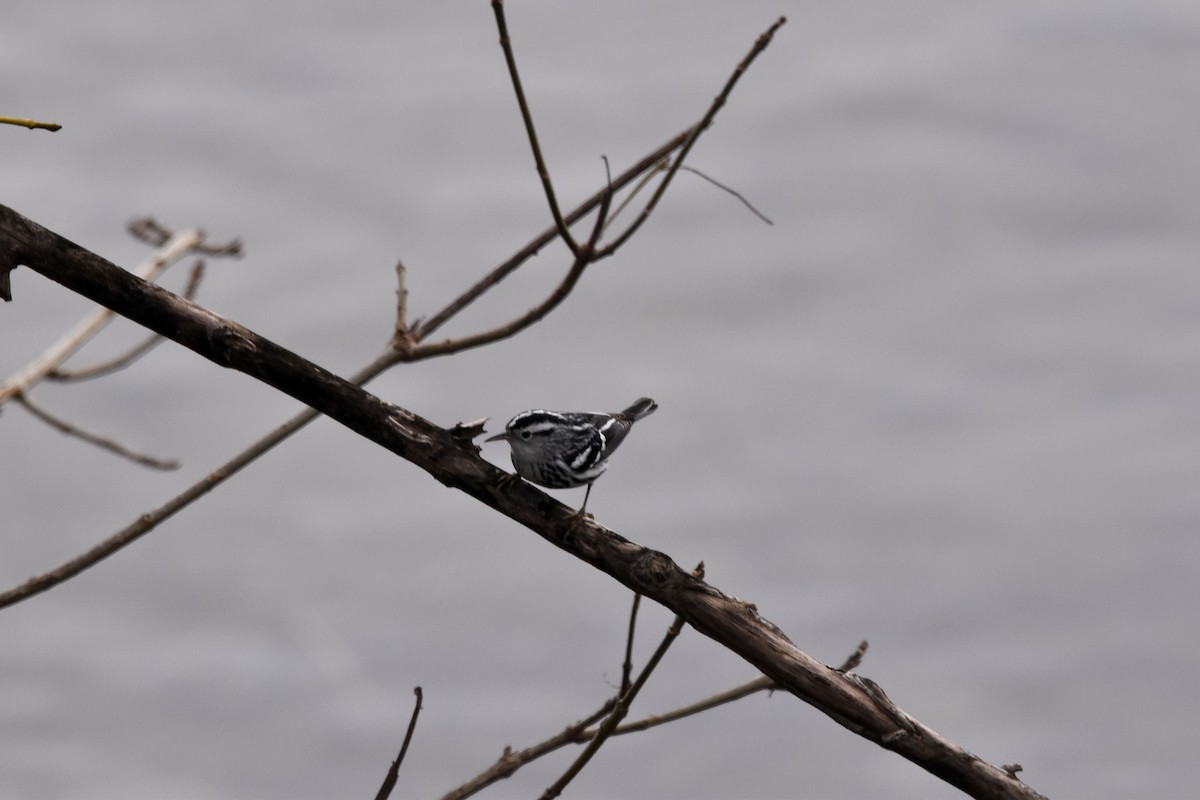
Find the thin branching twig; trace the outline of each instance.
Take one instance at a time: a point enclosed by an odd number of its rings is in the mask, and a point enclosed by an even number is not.
[[[634,221],[627,229],[606,246],[605,250],[610,252],[616,250],[635,233],[651,214],[701,133],[710,126],[716,115],[725,104],[735,85],[757,56],[768,47],[775,34],[786,22],[786,17],[780,17],[756,41],[751,49],[734,70],[721,91],[713,101],[701,121],[690,130],[688,138],[650,199]]]
[[[124,354],[110,360],[84,368],[70,370],[61,368],[54,369],[45,376],[48,380],[65,383],[88,380],[108,375],[128,367],[165,340],[160,334],[152,334]],[[204,262],[198,258],[191,271],[182,296],[189,301],[194,300],[204,273]]]
[[[676,616],[659,645],[633,684],[619,698],[613,710],[603,722],[582,752],[557,781],[547,788],[541,796],[541,800],[550,800],[561,795],[562,791],[579,773],[604,744],[612,733],[627,714],[633,701],[644,686],[666,652],[682,631],[684,620],[682,616]]]
[[[566,745],[587,742],[600,734],[600,729],[592,729],[591,725],[609,716],[631,685],[623,680],[620,691],[589,717],[577,722],[545,741],[516,752],[507,747],[499,760],[487,770],[443,797],[442,800],[461,800],[476,793],[492,783],[511,776],[521,767]],[[743,684],[661,714],[650,715],[631,722],[623,722],[608,732],[609,736],[620,736],[647,730],[713,709],[761,692],[773,692],[783,687],[768,676],[760,676]],[[844,673],[849,672],[860,664],[868,646],[864,639],[836,671]],[[632,633],[639,595],[635,597],[627,638],[627,653],[631,649]]]
[[[101,308],[90,314],[54,345],[16,374],[0,384],[0,407],[20,392],[27,391],[57,369],[113,319],[114,315],[109,309]],[[195,228],[176,233],[164,228],[151,220],[140,220],[130,224],[130,231],[140,238],[147,235],[146,230],[157,231],[156,239],[162,241],[158,249],[134,272],[138,276],[152,283],[169,266],[193,252],[201,252],[214,255],[230,255],[240,251],[240,245],[236,242],[226,245],[207,246],[202,231]]]
[[[509,747],[505,747],[501,757],[489,768],[475,777],[442,796],[441,800],[464,800],[494,783],[509,777],[526,764],[568,745],[584,741],[582,737],[588,728],[609,714],[616,703],[616,698],[611,698],[596,711],[587,717],[566,727],[563,731],[537,744],[519,751],[514,751]]]
[[[307,408],[242,451],[230,460],[156,509],[140,515],[136,520],[83,553],[46,572],[33,577],[10,589],[0,592],[0,609],[33,597],[77,575],[145,535],[240,471],[259,457],[318,417],[320,412]],[[390,362],[390,357],[386,355],[380,357],[350,378],[352,382],[362,384],[381,373]]]
[[[612,196],[610,189],[602,197],[593,230],[586,244],[579,247],[575,260],[567,274],[555,288],[542,302],[514,320],[491,329],[457,339],[451,339],[436,343],[419,345],[409,353],[413,360],[458,352],[492,343],[513,336],[541,319],[561,303],[570,293],[587,267],[596,260],[595,249],[602,232],[603,226]]]
[[[614,223],[616,219],[636,198],[639,193],[659,174],[666,171],[670,165],[670,158],[663,158],[646,171],[641,178],[628,194],[624,196],[620,202],[610,214],[605,230]]]
[[[0,594],[0,609],[28,599],[88,569],[144,535],[204,495],[319,416],[317,411],[305,409],[190,487],[81,554]],[[411,330],[405,347],[396,343],[348,378],[349,382],[362,386],[397,363],[453,353],[484,343],[478,336],[423,346],[416,343],[424,342],[439,328],[496,285],[560,235],[558,224],[547,229],[428,319],[411,325],[398,317],[397,328]],[[702,123],[675,135],[620,174],[564,217],[564,223],[569,226],[604,203],[606,211],[614,193],[631,183],[694,139],[715,113],[711,110]],[[187,231],[171,240],[172,232],[150,219],[133,222],[130,231],[147,242],[163,242],[163,247],[138,273],[147,278],[148,268],[181,257],[188,249],[236,255],[241,249],[237,241],[221,248],[206,248],[200,230]],[[75,331],[33,365],[0,386],[0,406],[6,395],[31,385],[60,364],[109,319],[110,313],[104,308],[80,330]],[[573,287],[584,264],[571,271],[542,304],[506,326],[485,333],[492,341],[514,333],[541,318],[560,302]],[[735,75],[747,68],[748,58],[735,69]],[[722,97],[729,95],[733,77],[722,92]],[[597,220],[603,224],[605,214],[599,214]],[[640,217],[648,216],[649,210],[643,209]]]
[[[418,342],[427,340],[434,332],[489,290],[493,288],[540,251],[558,236],[557,228],[551,226],[536,237],[436,313],[420,324],[413,326],[413,336]],[[611,183],[611,191],[617,191],[636,179],[680,146],[690,133],[690,129],[676,135],[613,179]],[[568,224],[573,224],[598,206],[609,189],[605,188],[598,191],[584,201],[565,218]]]

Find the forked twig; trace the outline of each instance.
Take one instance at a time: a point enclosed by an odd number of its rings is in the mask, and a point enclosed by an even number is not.
[[[88,316],[54,345],[16,374],[0,384],[0,406],[22,391],[27,391],[55,370],[113,319],[114,313],[106,308],[100,308]],[[195,228],[176,233],[164,228],[151,220],[138,220],[130,224],[130,232],[141,238],[146,227],[166,234],[159,249],[134,272],[138,276],[152,283],[168,267],[192,252],[203,252],[215,255],[235,254],[241,246],[236,241],[228,245],[206,246],[202,232]]]
[[[305,409],[235,456],[200,481],[81,554],[0,594],[0,608],[19,603],[79,574],[144,535],[216,487],[320,415],[315,410]],[[478,337],[461,346],[452,340],[423,348],[416,357],[413,351],[434,332],[554,240],[560,233],[557,223],[539,235],[427,320],[412,324],[409,348],[393,346],[350,377],[349,382],[362,386],[396,363],[452,353],[463,347],[482,344]],[[582,202],[562,220],[568,226],[604,203],[606,211],[614,193],[655,167],[677,149],[694,140],[700,128],[694,126],[672,137],[612,180],[610,184]],[[26,387],[58,365],[80,345],[60,343],[51,353],[0,388],[0,405],[6,399],[4,392]],[[502,329],[490,332],[496,339],[516,332],[523,325],[531,324],[558,304],[579,277],[570,273],[543,304]],[[169,231],[150,220],[140,222],[135,233],[151,242]],[[187,247],[178,240],[151,259],[150,266],[170,255],[177,259]],[[106,309],[96,313],[101,321],[88,323],[97,330],[111,315]],[[189,245],[194,249],[200,246],[200,231],[189,231]],[[744,60],[737,69],[744,70],[749,61]],[[236,242],[222,252],[236,250]],[[138,273],[146,277],[146,266]],[[74,342],[70,335],[63,342]],[[650,213],[643,208],[642,217]],[[729,92],[729,84],[722,94]],[[616,248],[605,248],[610,253]]]
[[[701,133],[710,126],[716,115],[724,105],[737,82],[757,56],[767,47],[780,27],[786,23],[786,17],[780,16],[756,41],[748,53],[737,66],[721,91],[715,98],[701,121],[691,129],[689,136],[651,198],[631,225],[604,248],[608,253],[616,250],[636,232],[649,216],[657,204]]]
[[[524,765],[568,745],[587,742],[588,746],[567,771],[542,797],[556,797],[562,790],[582,769],[608,737],[623,732],[619,724],[627,714],[631,703],[646,682],[682,629],[682,619],[677,617],[669,628],[662,641],[635,681],[621,687],[616,696],[609,699],[597,711],[544,741],[519,751],[506,747],[500,758],[487,770],[443,796],[440,800],[464,800],[496,782],[509,777]],[[591,726],[602,720],[599,728],[590,731]]]
[[[641,731],[691,716],[763,691],[773,692],[782,688],[777,682],[766,676],[760,676],[746,683],[663,714],[653,715],[618,726],[611,735],[622,735]],[[860,665],[868,647],[867,641],[863,640],[856,649],[835,671],[846,674]],[[581,737],[590,737],[596,733],[592,731],[583,731]]]
[[[239,453],[230,460],[156,509],[139,516],[136,520],[91,548],[51,570],[33,577],[10,589],[0,592],[0,609],[13,605],[48,590],[88,569],[148,533],[162,523],[224,482],[260,456],[318,417],[320,413],[310,408],[304,410]],[[363,384],[383,371],[391,362],[390,353],[378,358],[350,378],[352,382]]]
[[[548,800],[559,796],[565,788],[592,758],[628,713],[630,706],[666,652],[682,631],[684,620],[682,616],[676,616],[661,642],[633,684],[619,698],[613,710],[602,723],[583,751],[557,781],[545,790],[540,800]]]
[[[311,409],[305,409],[198,482],[153,511],[141,515],[133,522],[87,551],[50,570],[0,593],[0,608],[15,604],[45,591],[93,566],[144,535],[211,490],[317,417],[319,413]],[[390,348],[348,379],[353,384],[364,385],[397,362],[397,352]],[[546,313],[564,297],[585,266],[585,262],[567,276],[570,283],[557,298],[553,294],[543,305]],[[611,200],[611,190],[605,189],[599,200],[601,209],[596,220],[602,220]]]
[[[511,776],[522,766],[567,745],[582,743],[598,735],[600,729],[591,729],[591,725],[608,716],[628,687],[623,682],[621,691],[590,716],[569,726],[558,734],[540,743],[516,752],[508,748],[495,764],[475,778],[444,796],[441,800],[461,800],[476,793],[492,783]],[[643,731],[663,725],[731,703],[760,692],[772,692],[783,687],[767,676],[760,676],[743,684],[665,713],[652,715],[631,722],[618,724],[611,732],[610,736],[619,736]],[[865,639],[837,670],[845,674],[860,664],[868,646]],[[632,621],[629,639],[632,639]]]
[[[474,794],[491,784],[509,777],[524,765],[568,745],[583,743],[598,734],[591,726],[610,714],[617,701],[614,696],[592,715],[569,726],[559,733],[537,744],[518,751],[507,748],[498,761],[478,776],[442,797],[441,800],[461,800]],[[773,691],[780,687],[764,675],[747,683],[666,713],[650,716],[619,725],[610,733],[613,737],[642,731],[662,725],[724,705],[762,691]]]
[[[426,340],[434,332],[489,290],[498,284],[557,237],[557,229],[552,226],[540,234],[439,311],[414,328],[413,335],[418,342]],[[618,191],[681,146],[690,133],[690,129],[676,135],[612,180],[611,192]],[[568,224],[572,224],[597,207],[609,189],[605,188],[598,191],[584,201],[565,218]]]
[[[53,369],[46,375],[46,379],[58,382],[74,382],[87,380],[111,374],[129,366],[163,342],[165,338],[158,334],[152,334],[125,353],[111,360],[80,369],[69,370],[60,368]],[[194,300],[204,273],[204,261],[197,259],[189,275],[189,279],[182,296],[189,301]]]
[[[542,302],[514,320],[486,331],[459,338],[431,344],[422,344],[407,353],[414,360],[461,351],[495,342],[512,336],[541,319],[561,303],[572,290],[587,267],[596,260],[595,249],[602,232],[612,196],[611,189],[607,189],[602,197],[593,230],[586,244],[579,248],[573,264],[567,274],[551,293]]]
[[[422,351],[419,345],[448,320],[499,282],[555,238],[562,237],[577,259],[578,244],[571,239],[568,227],[597,205],[607,189],[599,191],[566,216],[561,215],[536,136],[531,114],[520,84],[504,19],[503,0],[492,0],[501,34],[501,39],[535,160],[554,219],[554,225],[439,312],[414,329],[408,337],[397,336],[396,341],[402,343],[397,356],[399,362],[449,354],[487,342],[468,337],[462,340],[447,340]],[[768,46],[774,34],[786,20],[782,17],[757,39],[749,54],[742,59],[701,121],[679,134],[611,181],[609,189],[616,192],[645,173],[659,171],[665,167],[667,157],[677,149],[683,148],[668,169],[668,173],[636,220],[618,239],[593,253],[593,261],[612,255],[648,217],[683,159],[702,131],[708,128],[732,91],[738,79],[760,52]],[[541,316],[531,316],[524,324],[535,322]],[[614,213],[605,224],[611,223]]]
[[[506,746],[501,756],[492,766],[469,781],[459,786],[442,796],[441,800],[462,800],[475,794],[494,783],[509,777],[526,764],[568,745],[584,741],[581,737],[588,728],[609,714],[617,702],[615,698],[611,698],[595,712],[587,717],[569,726],[559,733],[531,747],[516,751]]]
[[[606,230],[616,219],[633,201],[637,196],[653,179],[656,175],[667,170],[670,165],[670,158],[664,157],[645,173],[633,188],[621,201],[609,216]],[[685,132],[685,136],[690,132]]]

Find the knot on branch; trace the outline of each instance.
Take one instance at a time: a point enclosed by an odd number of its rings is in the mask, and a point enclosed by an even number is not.
[[[676,563],[668,556],[661,552],[644,548],[631,565],[630,573],[637,585],[635,589],[639,591],[645,590],[650,591],[660,589],[680,576],[682,572]]]
[[[213,360],[223,366],[230,367],[243,363],[257,354],[258,348],[250,331],[237,324],[222,319],[219,324],[210,330],[207,337],[212,348]]]
[[[917,728],[913,720],[894,703],[877,683],[870,679],[856,674],[844,674],[844,679],[850,683],[856,686],[868,696],[877,710],[897,726],[895,730],[883,735],[880,740],[884,746],[891,747],[900,739],[910,733],[916,732]]]

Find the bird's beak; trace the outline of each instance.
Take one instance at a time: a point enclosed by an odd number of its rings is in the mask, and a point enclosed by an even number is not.
[[[508,432],[504,432],[499,434],[489,437],[483,441],[488,442],[500,440],[508,440]]]

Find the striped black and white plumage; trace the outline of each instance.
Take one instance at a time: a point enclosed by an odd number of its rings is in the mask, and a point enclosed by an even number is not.
[[[517,474],[529,481],[550,488],[570,488],[587,485],[588,489],[580,514],[584,512],[592,483],[607,469],[607,460],[624,439],[635,422],[656,410],[657,404],[651,398],[642,398],[620,413],[562,412],[535,409],[519,413],[510,420],[504,433],[491,437],[486,441],[503,440],[510,444],[512,461]]]

